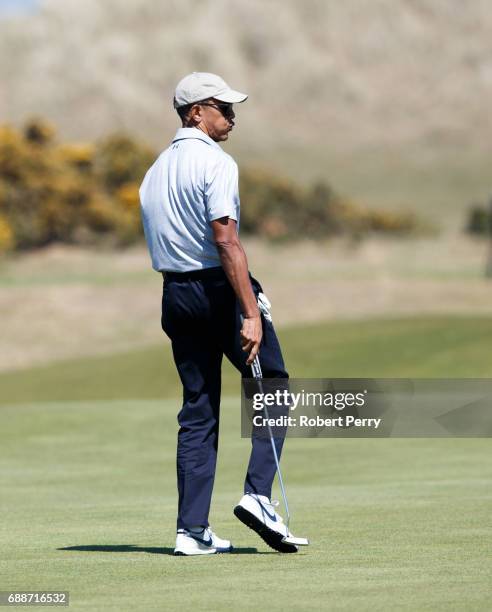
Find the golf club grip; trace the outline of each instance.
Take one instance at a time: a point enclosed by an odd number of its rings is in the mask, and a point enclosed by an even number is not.
[[[254,360],[250,366],[253,377],[254,378],[259,381],[260,381],[262,377],[262,373],[261,366],[259,360],[259,356],[257,353]],[[240,315],[240,319],[241,327],[244,321],[244,317],[241,313]]]

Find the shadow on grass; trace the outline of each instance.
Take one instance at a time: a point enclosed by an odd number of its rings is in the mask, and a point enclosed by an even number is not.
[[[100,552],[143,552],[153,554],[173,555],[175,549],[167,547],[143,547],[132,545],[81,545],[79,546],[74,546],[59,548],[56,550],[73,551]],[[264,551],[258,552],[257,548],[234,548],[230,554],[279,554],[274,551]]]

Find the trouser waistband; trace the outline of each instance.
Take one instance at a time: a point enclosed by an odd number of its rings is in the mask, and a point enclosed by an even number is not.
[[[164,278],[166,278],[169,280],[195,280],[211,278],[222,278],[226,276],[223,268],[220,266],[218,267],[213,267],[207,268],[200,270],[196,270],[184,272],[162,272]]]

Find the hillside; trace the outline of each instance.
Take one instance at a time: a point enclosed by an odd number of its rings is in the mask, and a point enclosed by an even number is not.
[[[487,153],[491,151],[492,129],[489,107],[492,91],[492,49],[489,44],[492,16],[488,0],[392,0],[300,1],[294,0],[198,0],[155,2],[151,0],[39,0],[37,12],[0,19],[0,118],[18,123],[34,113],[49,118],[59,126],[63,138],[88,139],[122,127],[142,137],[158,148],[168,142],[178,123],[170,102],[178,78],[195,69],[221,73],[234,87],[249,92],[250,98],[237,112],[237,128],[227,148],[246,163],[265,163],[300,180],[326,174],[336,187],[369,204],[415,206],[409,195],[422,199],[421,208],[441,209],[464,204],[489,193]]]
[[[242,138],[253,141],[267,133],[274,143],[281,136],[303,146],[326,138],[327,145],[366,147],[379,143],[427,143],[434,147],[467,142],[477,148],[490,147],[491,125],[488,108],[492,90],[492,67],[489,35],[492,25],[492,12],[487,0],[473,0],[464,4],[455,0],[349,0],[343,3],[329,1],[263,0],[210,0],[156,3],[151,0],[104,0],[40,0],[40,10],[28,16],[5,18],[0,22],[0,77],[3,84],[0,108],[2,118],[18,120],[34,112],[53,118],[70,137],[94,136],[121,125],[138,132],[155,142],[175,125],[175,118],[168,105],[174,84],[185,73],[194,69],[220,72],[236,86],[250,93],[250,101],[241,110]]]

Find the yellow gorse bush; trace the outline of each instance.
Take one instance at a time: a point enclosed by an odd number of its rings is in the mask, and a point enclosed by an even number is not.
[[[0,213],[13,234],[13,239],[5,239],[5,244],[14,244],[17,249],[40,247],[55,241],[71,243],[92,243],[110,238],[113,243],[129,244],[142,236],[138,202],[138,186],[155,155],[149,148],[123,135],[114,135],[96,144],[82,143],[56,143],[54,127],[40,119],[32,119],[21,131],[5,125],[0,131]]]
[[[81,171],[88,171],[92,169],[94,162],[96,149],[93,144],[83,143],[71,143],[60,146],[59,150],[59,154],[62,162],[68,163],[68,164]]]
[[[121,186],[117,190],[115,194],[118,199],[121,203],[127,210],[134,211],[136,210],[139,211],[140,202],[139,195],[139,184],[132,182],[130,183],[126,183]]]
[[[344,234],[359,236],[372,232],[407,234],[420,229],[413,215],[368,210],[334,192],[326,183],[318,183],[310,188],[303,189],[293,183],[269,174],[263,170],[253,170],[249,169],[240,175],[240,189],[241,199],[245,204],[241,209],[241,226],[243,231],[277,240],[300,238],[320,238]]]
[[[146,171],[156,156],[154,150],[124,134],[113,134],[96,143],[57,143],[54,127],[41,119],[31,119],[21,131],[9,126],[0,126],[0,251],[40,247],[56,241],[89,244],[103,240],[119,245],[130,244],[142,237],[138,188]],[[416,220],[410,216],[366,210],[336,194],[328,185],[320,183],[306,189],[262,169],[247,169],[240,172],[241,224],[243,231],[274,240],[301,238],[317,238],[346,233],[360,235],[373,231],[391,233],[407,233],[416,229]]]
[[[2,215],[0,215],[0,253],[4,253],[12,250],[15,244],[14,233],[7,219]]]

